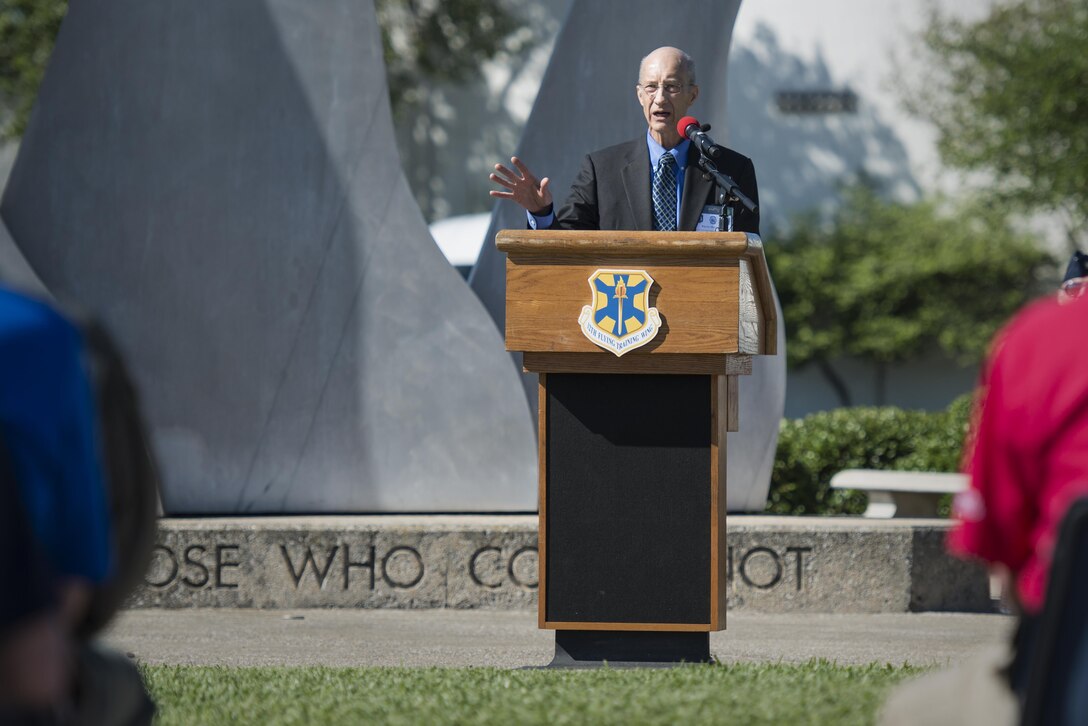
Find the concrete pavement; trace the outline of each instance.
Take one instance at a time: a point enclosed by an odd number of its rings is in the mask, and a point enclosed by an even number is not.
[[[554,634],[536,629],[536,611],[448,610],[271,610],[219,609],[142,609],[122,611],[105,636],[107,643],[148,664],[188,664],[241,666],[365,666],[456,667],[479,666],[512,667],[543,665],[552,659]],[[941,613],[842,615],[728,613],[728,630],[711,635],[711,651],[720,662],[801,662],[820,657],[843,664],[881,663],[947,666],[1006,639],[1014,620],[1009,616]]]

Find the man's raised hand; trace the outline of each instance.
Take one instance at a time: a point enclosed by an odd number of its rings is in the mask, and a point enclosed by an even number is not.
[[[489,192],[492,197],[510,199],[531,213],[546,213],[552,205],[552,196],[548,186],[550,180],[546,177],[539,181],[519,158],[512,156],[511,161],[516,171],[500,164],[494,166],[495,171],[489,175],[490,180],[504,187],[509,191],[493,190]]]

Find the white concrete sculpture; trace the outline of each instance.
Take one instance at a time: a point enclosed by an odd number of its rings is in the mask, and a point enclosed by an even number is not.
[[[530,415],[501,339],[483,307],[436,247],[403,178],[393,134],[379,33],[372,2],[333,0],[314,4],[275,0],[107,0],[71,5],[0,207],[17,249],[49,290],[99,316],[117,338],[138,383],[164,475],[163,505],[167,513],[277,513],[387,511],[524,511],[536,508],[536,453]]]

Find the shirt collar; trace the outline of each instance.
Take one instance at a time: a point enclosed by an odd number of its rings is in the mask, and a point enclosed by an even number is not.
[[[680,172],[684,171],[687,164],[688,151],[691,141],[685,138],[681,143],[672,149],[667,151],[674,156]],[[666,151],[650,134],[649,130],[647,130],[647,143],[651,165],[651,169],[656,168],[659,160]]]

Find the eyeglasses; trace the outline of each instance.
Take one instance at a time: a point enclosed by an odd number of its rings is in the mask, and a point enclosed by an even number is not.
[[[654,83],[639,84],[639,88],[645,93],[650,96],[655,96],[660,88],[668,96],[674,96],[680,93],[689,84],[671,83],[666,83],[662,85]]]

